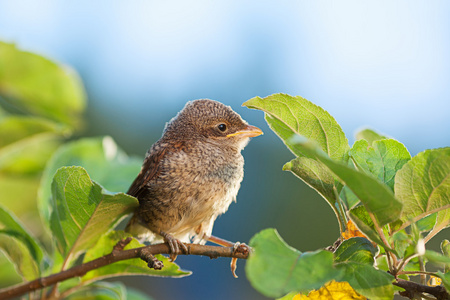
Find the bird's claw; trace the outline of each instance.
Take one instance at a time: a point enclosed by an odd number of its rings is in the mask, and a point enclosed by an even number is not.
[[[251,249],[249,246],[244,243],[236,242],[233,246],[233,254],[237,254],[238,253],[246,255],[246,254],[250,253]],[[236,274],[237,262],[237,258],[233,257],[230,264],[232,274],[235,278],[239,278],[238,277]]]
[[[161,232],[161,236],[163,237],[165,242],[168,244],[170,251],[170,259],[173,263],[176,260],[178,253],[183,252],[187,254],[189,251],[188,247],[182,242],[171,235],[164,232]]]
[[[236,242],[233,246],[233,254],[237,254],[238,253],[246,255],[250,253],[252,248],[244,243]]]

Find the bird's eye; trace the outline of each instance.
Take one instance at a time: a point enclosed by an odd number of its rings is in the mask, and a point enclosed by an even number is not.
[[[226,131],[227,127],[226,124],[221,123],[221,124],[218,125],[218,129],[223,132]]]

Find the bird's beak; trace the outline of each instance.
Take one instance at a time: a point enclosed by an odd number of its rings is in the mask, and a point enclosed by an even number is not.
[[[257,127],[251,125],[247,125],[244,129],[231,134],[228,134],[227,137],[237,136],[238,135],[241,137],[255,137],[263,134],[262,130]]]

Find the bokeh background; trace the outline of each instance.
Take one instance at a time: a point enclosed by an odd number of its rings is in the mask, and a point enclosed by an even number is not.
[[[111,135],[128,154],[143,157],[148,147],[159,138],[166,122],[178,112],[189,99],[210,98],[230,105],[250,123],[263,129],[264,135],[253,140],[243,152],[246,162],[245,176],[236,204],[232,204],[228,212],[216,221],[214,234],[232,241],[249,241],[253,234],[267,227],[275,227],[289,244],[302,251],[314,250],[332,244],[338,238],[338,226],[331,210],[325,202],[293,175],[281,170],[282,165],[294,157],[266,125],[261,112],[239,107],[243,102],[253,97],[281,92],[305,97],[330,112],[340,124],[352,144],[355,131],[364,126],[371,127],[404,143],[412,155],[429,148],[450,146],[450,1],[234,1],[31,1],[0,1],[0,40],[14,42],[22,49],[36,52],[71,66],[80,73],[89,97],[84,136]],[[211,260],[203,257],[179,257],[177,261],[182,268],[194,271],[192,276],[181,279],[136,277],[120,279],[157,299],[265,299],[254,290],[244,276],[245,261],[238,261],[238,280],[231,276],[228,259]]]

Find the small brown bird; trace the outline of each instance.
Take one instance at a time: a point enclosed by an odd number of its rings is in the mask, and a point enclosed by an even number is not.
[[[263,134],[259,128],[249,125],[235,112],[228,106],[213,100],[203,99],[189,102],[166,126],[162,136],[147,152],[141,171],[127,192],[139,200],[139,207],[128,224],[127,230],[136,236],[147,235],[146,239],[151,242],[162,240],[168,243],[172,253],[177,253],[180,248],[187,253],[187,247],[182,243],[191,242],[203,244],[210,238],[214,222],[218,216],[226,212],[231,202],[235,201],[243,176],[244,160],[240,151],[247,145],[249,138]],[[172,260],[177,255],[171,255]]]

